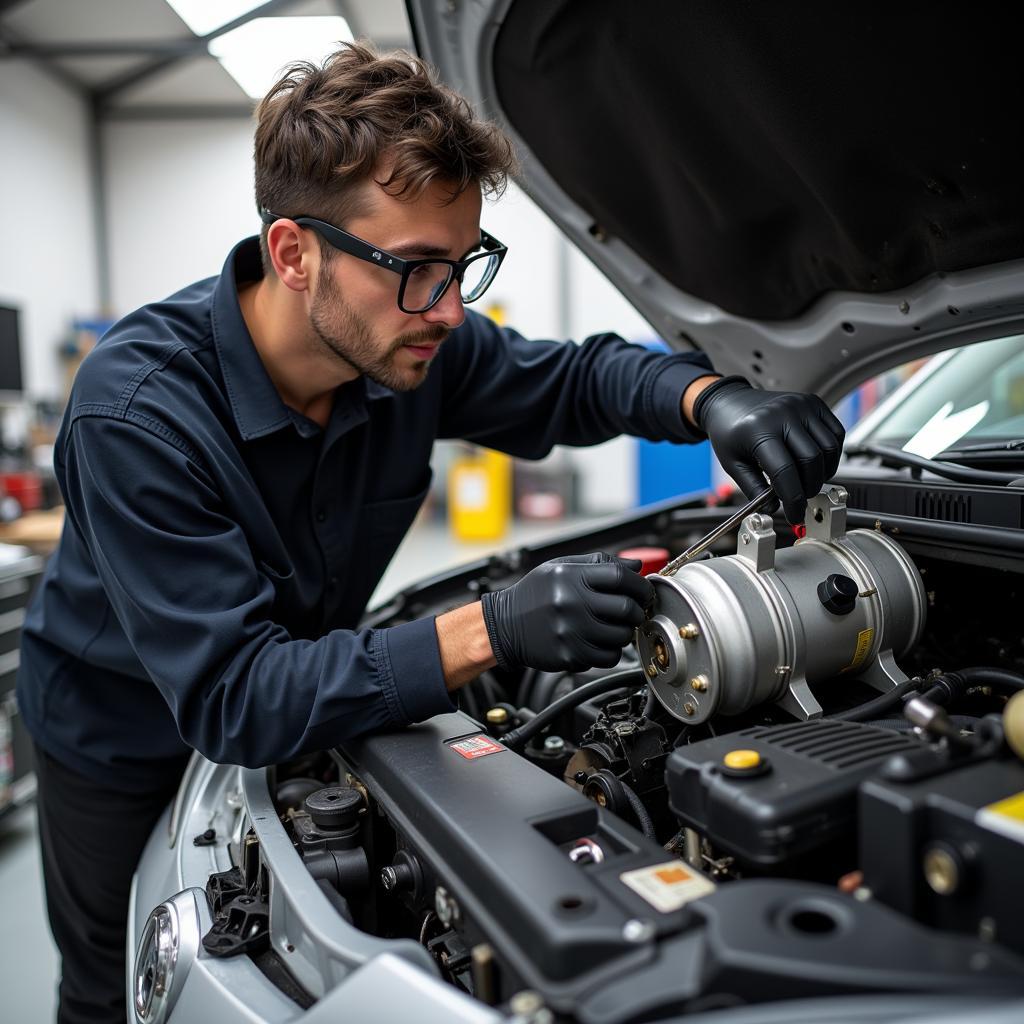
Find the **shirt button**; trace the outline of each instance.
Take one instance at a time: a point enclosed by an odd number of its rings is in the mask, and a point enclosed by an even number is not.
[[[326,519],[326,513],[323,509],[316,511],[316,522],[323,523]]]

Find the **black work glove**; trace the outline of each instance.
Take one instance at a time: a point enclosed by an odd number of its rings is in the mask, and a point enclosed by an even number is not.
[[[811,394],[767,391],[753,388],[743,377],[729,375],[710,385],[697,397],[694,407],[694,420],[705,431],[722,466],[749,499],[764,491],[766,474],[790,523],[802,522],[806,508],[806,499],[819,493],[823,483],[834,475],[839,464],[845,432],[841,423],[819,397]]]
[[[613,667],[620,660],[622,649],[632,640],[634,629],[644,621],[644,610],[654,599],[654,588],[648,580],[638,574],[641,561],[620,559],[601,552],[553,559],[538,566],[509,588],[481,595],[481,605],[492,649],[500,667],[525,666],[547,671],[580,671],[594,667]]]

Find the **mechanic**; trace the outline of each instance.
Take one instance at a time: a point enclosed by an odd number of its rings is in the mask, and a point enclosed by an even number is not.
[[[505,249],[480,228],[482,194],[499,194],[515,164],[510,141],[408,54],[381,55],[353,44],[324,63],[294,65],[258,106],[255,140],[255,188],[263,232],[236,245],[220,274],[128,315],[109,331],[78,372],[55,450],[55,468],[67,511],[64,532],[24,623],[18,700],[37,753],[39,817],[49,920],[63,959],[59,1021],[125,1021],[125,920],[132,871],[193,750],[216,762],[259,767],[330,747],[365,731],[403,726],[455,708],[449,694],[495,664],[571,670],[616,664],[654,591],[631,564],[598,552],[544,563],[507,589],[437,617],[383,629],[355,628],[368,600],[428,490],[433,439],[461,438],[527,459],[543,458],[556,444],[592,445],[621,434],[686,443],[709,438],[724,467],[751,496],[770,480],[792,522],[838,465],[844,429],[817,396],[759,391],[739,377],[721,378],[701,354],[661,355],[606,333],[579,345],[526,339],[463,308],[490,284]],[[182,209],[182,232],[203,231]]]

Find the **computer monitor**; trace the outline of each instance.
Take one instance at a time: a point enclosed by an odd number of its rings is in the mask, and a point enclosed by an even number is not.
[[[0,396],[8,398],[21,397],[24,387],[23,382],[19,316],[19,311],[15,308],[0,306]]]

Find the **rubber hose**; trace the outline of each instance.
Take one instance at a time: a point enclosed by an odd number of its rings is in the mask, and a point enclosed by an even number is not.
[[[653,689],[649,689],[648,694],[643,713],[643,717],[649,719],[653,718],[653,713],[657,710],[658,704],[657,698],[655,697]]]
[[[909,679],[876,698],[849,710],[828,716],[829,720],[862,722],[878,717],[884,712],[900,703],[904,695],[920,689],[927,682],[919,677]]]
[[[592,698],[614,690],[626,687],[631,683],[642,684],[645,680],[644,673],[635,667],[592,681],[566,694],[545,708],[529,721],[504,736],[500,741],[512,750],[522,746],[539,733],[564,712],[581,704]]]
[[[922,693],[922,697],[944,707],[953,706],[963,695],[970,686],[988,686],[1005,691],[1017,692],[1024,690],[1024,677],[1014,672],[992,667],[975,667],[955,671],[945,672],[931,679],[929,688]]]
[[[954,674],[959,676],[970,686],[990,686],[994,688],[1015,692],[1024,690],[1024,676],[1018,673],[995,667],[973,667],[956,670]]]
[[[620,780],[620,784],[640,825],[642,831],[645,836],[656,841],[656,836],[653,822],[646,808],[635,791],[628,785]]]

